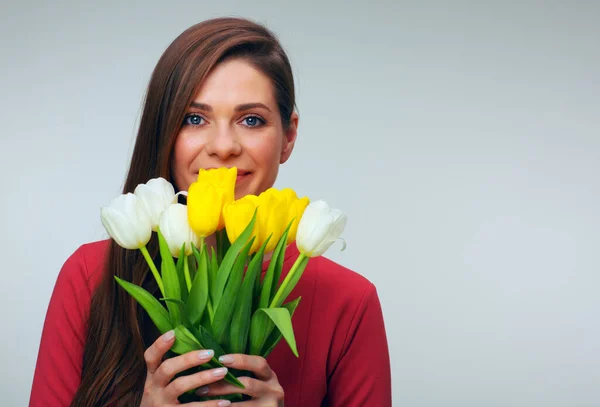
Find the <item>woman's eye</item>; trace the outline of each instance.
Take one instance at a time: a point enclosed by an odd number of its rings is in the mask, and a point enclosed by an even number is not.
[[[249,116],[245,118],[244,118],[242,122],[247,126],[250,127],[256,127],[262,124],[264,124],[264,120],[263,120],[257,116]]]
[[[204,119],[199,115],[195,114],[189,114],[185,116],[184,121],[184,125],[198,126],[202,124]]]

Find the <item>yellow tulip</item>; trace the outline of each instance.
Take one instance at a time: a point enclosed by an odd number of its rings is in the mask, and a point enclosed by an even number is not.
[[[292,220],[293,222],[290,227],[288,234],[286,243],[289,244],[295,241],[299,222],[307,206],[309,205],[310,201],[308,197],[298,198],[294,190],[288,188],[284,188],[282,193],[286,200],[287,212],[287,217],[285,223],[285,228]]]
[[[257,212],[256,222],[252,234],[256,238],[249,253],[254,253],[269,239],[264,252],[272,252],[275,248],[287,226],[292,222],[286,244],[293,242],[296,236],[298,225],[305,209],[309,203],[309,199],[305,197],[298,200],[296,193],[290,188],[281,190],[270,188],[257,196],[249,195],[225,205],[223,211],[225,226],[229,240],[233,243],[248,225],[256,209]]]
[[[249,224],[259,204],[259,200],[257,196],[253,195],[247,195],[239,199],[225,205],[223,209],[223,214],[226,232],[229,240],[231,243],[235,242]],[[260,242],[258,238],[259,225],[258,221],[256,221],[250,238],[255,237],[250,253],[255,253],[260,246]]]
[[[237,168],[220,168],[207,170],[201,169],[196,182],[189,187],[187,201],[189,225],[195,233],[202,237],[206,237],[222,229],[225,225],[223,214],[223,207],[234,200],[236,177],[237,179]]]
[[[270,235],[270,239],[265,248],[265,252],[270,252],[274,250],[284,231],[286,226],[287,215],[288,211],[287,200],[285,196],[281,191],[274,188],[270,188],[259,195],[258,219],[259,229],[259,238],[261,246]]]

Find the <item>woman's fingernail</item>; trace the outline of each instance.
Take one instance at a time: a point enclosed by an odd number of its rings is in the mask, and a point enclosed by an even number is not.
[[[175,335],[174,330],[171,330],[167,332],[162,337],[164,342],[169,342]]]
[[[216,368],[218,369],[214,369],[212,373],[213,375],[213,376],[217,377],[221,376],[225,376],[228,370],[227,368]]]
[[[223,364],[230,364],[234,362],[234,360],[232,356],[226,355],[222,355],[224,356],[219,357],[219,362],[221,362]]]
[[[231,405],[231,401],[227,400],[222,400],[218,402],[217,406],[222,407],[230,406]]]
[[[203,350],[198,352],[198,357],[201,359],[205,359],[212,358],[213,354],[214,356],[214,351],[210,350]]]
[[[200,396],[207,394],[209,391],[209,390],[208,386],[202,386],[196,390],[196,394]]]

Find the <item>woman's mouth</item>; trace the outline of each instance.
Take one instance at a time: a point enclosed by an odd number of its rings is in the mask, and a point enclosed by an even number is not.
[[[251,174],[250,172],[246,171],[238,171],[237,177],[236,180],[236,184],[238,184],[241,182],[242,182],[248,178]]]

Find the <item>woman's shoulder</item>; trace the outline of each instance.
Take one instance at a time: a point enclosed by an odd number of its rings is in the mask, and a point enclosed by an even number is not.
[[[99,268],[102,268],[108,252],[110,244],[110,239],[105,239],[103,240],[95,241],[82,244],[76,251],[85,261],[88,269],[94,271]]]
[[[319,256],[310,260],[306,270],[306,275],[310,280],[314,280],[317,295],[332,295],[340,299],[345,299],[352,302],[359,301],[366,296],[376,295],[376,289],[373,283],[367,277],[355,270],[349,267],[323,256]]]
[[[110,243],[109,239],[82,243],[78,248],[74,250],[64,263],[59,273],[58,280],[66,280],[72,283],[78,281],[84,282],[90,292],[100,281]]]

